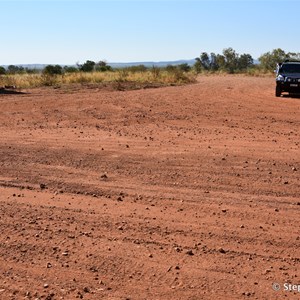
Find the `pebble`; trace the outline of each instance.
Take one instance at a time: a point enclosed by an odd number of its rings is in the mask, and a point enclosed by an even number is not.
[[[218,251],[223,254],[227,253],[226,252],[223,248],[219,248]]]
[[[190,255],[191,256],[195,255],[194,254],[192,250],[191,249],[187,251],[186,254]]]

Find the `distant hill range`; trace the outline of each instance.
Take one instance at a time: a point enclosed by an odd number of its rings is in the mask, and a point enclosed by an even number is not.
[[[120,63],[109,63],[107,64],[114,68],[124,68],[134,66],[143,65],[147,67],[154,67],[152,66],[161,67],[165,67],[169,65],[174,65],[187,64],[191,66],[195,64],[195,59],[192,59],[188,60],[183,60],[169,61],[151,62],[138,62]]]
[[[134,66],[143,65],[147,67],[154,67],[152,66],[160,67],[164,67],[168,65],[178,65],[187,63],[187,64],[191,66],[195,64],[195,59],[191,59],[189,60],[182,60],[170,61],[150,62],[138,62],[118,63],[119,62],[112,63],[108,63],[110,62],[106,63],[113,68],[124,68]],[[30,69],[42,70],[43,69],[50,64],[16,64],[16,66],[22,67]],[[63,66],[76,66],[74,65],[60,65]],[[7,68],[9,66],[7,65],[3,65],[3,67]]]

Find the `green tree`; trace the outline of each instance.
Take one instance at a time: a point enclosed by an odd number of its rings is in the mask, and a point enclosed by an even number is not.
[[[82,65],[78,65],[80,71],[86,72],[90,72],[94,71],[94,70],[96,63],[93,61],[88,60]]]
[[[295,60],[300,61],[300,53],[290,52],[288,52],[287,55],[289,58]]]
[[[225,70],[226,61],[224,56],[220,54],[217,54],[216,57],[216,64],[218,65],[218,69]]]
[[[200,57],[196,57],[195,60],[194,66],[193,66],[196,72],[196,73],[200,73],[202,70],[202,66]]]
[[[225,59],[225,67],[226,71],[230,73],[234,73],[235,70],[237,70],[238,64],[238,55],[233,48],[230,47],[223,50],[223,55]]]
[[[21,66],[9,65],[7,69],[7,73],[10,74],[20,74],[25,72],[25,71],[24,67]]]
[[[200,58],[201,64],[203,69],[208,70],[210,69],[210,60],[209,56],[206,52],[202,52],[200,56]]]
[[[61,75],[63,74],[63,70],[62,66],[58,65],[47,65],[43,70],[43,74],[50,75]]]
[[[277,48],[270,52],[265,53],[259,57],[259,60],[262,68],[266,70],[274,70],[276,66],[276,63],[278,63],[290,58],[290,54],[285,53],[285,51],[279,48]]]
[[[79,71],[77,67],[73,66],[64,66],[64,72],[69,73],[75,73]]]
[[[192,69],[191,68],[187,63],[182,63],[184,64],[179,64],[177,67],[178,69],[184,72],[188,72]]]
[[[6,73],[6,69],[4,67],[0,66],[0,75],[5,75]]]
[[[219,68],[218,60],[217,59],[217,55],[215,53],[211,53],[210,56],[210,69],[213,71],[217,71]]]
[[[111,66],[110,66],[104,61],[100,61],[96,64],[95,65],[95,70],[98,71],[103,72],[107,71],[111,71],[112,70]]]
[[[238,59],[238,69],[240,70],[244,70],[248,69],[248,68],[253,66],[253,59],[251,55],[249,54],[242,54]]]
[[[194,65],[195,70],[199,73],[204,70],[210,70],[211,68],[211,61],[210,57],[207,52],[202,52],[199,57],[196,58],[196,61]]]

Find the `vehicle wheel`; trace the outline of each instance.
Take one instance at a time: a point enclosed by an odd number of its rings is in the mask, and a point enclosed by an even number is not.
[[[278,86],[276,86],[276,90],[275,95],[276,97],[280,97],[281,96],[281,92],[282,92],[280,87]]]

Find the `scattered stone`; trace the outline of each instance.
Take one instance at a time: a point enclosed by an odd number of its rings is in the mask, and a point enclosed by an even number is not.
[[[90,289],[88,287],[84,287],[83,291],[86,293],[90,293]]]
[[[194,254],[192,250],[191,249],[187,251],[186,254],[190,255],[191,256],[195,255]]]
[[[42,183],[40,185],[41,190],[42,189],[46,189],[46,184]]]
[[[50,285],[46,283],[42,286],[45,288],[48,288],[49,286]]]
[[[108,179],[108,176],[105,174],[104,174],[100,176],[102,179]]]
[[[68,256],[70,254],[67,252],[63,252],[62,255],[64,256]]]
[[[225,213],[228,211],[226,209],[222,209],[222,212]]]
[[[274,209],[275,212],[279,212],[279,209],[277,208]]]
[[[119,202],[123,201],[122,197],[119,196],[117,199],[117,201],[121,201]]]
[[[47,268],[52,268],[52,265],[49,261],[47,264]]]
[[[227,253],[226,252],[222,247],[218,249],[219,252],[223,254]]]

